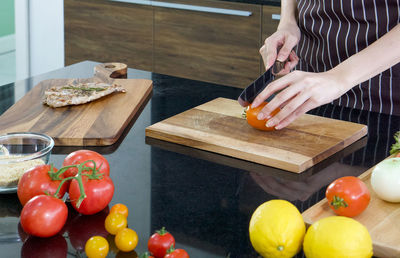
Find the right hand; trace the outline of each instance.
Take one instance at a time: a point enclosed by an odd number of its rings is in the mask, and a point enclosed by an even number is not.
[[[299,27],[295,24],[286,24],[278,27],[278,30],[266,39],[264,45],[260,48],[260,53],[263,59],[266,70],[267,70],[274,64],[276,60],[283,62],[287,59],[287,62],[284,68],[278,75],[283,75],[289,73],[297,64],[299,59],[293,50],[293,49],[298,43],[300,39],[300,31]]]

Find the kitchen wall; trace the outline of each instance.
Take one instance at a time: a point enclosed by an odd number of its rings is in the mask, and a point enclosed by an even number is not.
[[[14,8],[14,0],[2,0],[0,3],[0,85],[6,84],[15,80],[15,69],[16,71],[15,62],[15,41]]]
[[[36,75],[60,68],[64,66],[64,31],[63,8],[63,0],[15,0],[15,19],[16,41],[16,50],[17,80]]]

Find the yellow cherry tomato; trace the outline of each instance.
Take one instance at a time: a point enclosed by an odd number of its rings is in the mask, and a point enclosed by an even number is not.
[[[127,227],[127,218],[123,215],[119,213],[111,213],[106,217],[105,222],[105,228],[107,231],[108,232],[113,235],[116,235],[118,231]]]
[[[85,251],[88,258],[102,258],[106,257],[109,251],[109,245],[107,241],[104,237],[98,236],[93,236],[86,242],[85,247]]]
[[[133,230],[129,228],[125,228],[117,232],[115,239],[115,243],[118,249],[124,252],[129,252],[133,250],[134,250],[138,243],[138,237],[137,233]]]
[[[125,216],[126,217],[128,217],[129,211],[126,205],[119,203],[116,204],[111,207],[110,213],[119,213]]]

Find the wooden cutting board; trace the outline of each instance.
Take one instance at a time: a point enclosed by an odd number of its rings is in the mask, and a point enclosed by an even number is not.
[[[370,191],[371,199],[367,209],[362,213],[354,218],[365,226],[367,227],[372,239],[374,256],[379,257],[400,257],[400,204],[386,202],[378,198],[374,191],[373,191],[370,183],[370,179],[373,168],[371,168],[359,176],[359,177],[367,186]],[[302,214],[306,224],[310,225],[322,218],[336,215],[329,207],[328,202],[324,199],[308,209]]]
[[[359,124],[327,118],[305,114],[299,118],[289,126],[279,131],[260,131],[249,126],[244,118],[242,118],[243,108],[234,100],[222,98],[218,98],[204,104],[152,125],[146,128],[146,136],[191,147],[226,155],[232,157],[293,172],[300,173],[344,148],[367,134],[367,126]]]
[[[108,63],[97,65],[94,69],[94,77],[85,79],[52,79],[43,81],[38,84],[21,99],[0,116],[0,134],[15,132],[34,132],[47,134],[53,138],[56,146],[101,146],[110,145],[117,141],[124,129],[135,115],[147,101],[152,92],[152,81],[143,79],[113,79],[116,78],[126,78],[127,74],[127,65],[119,63]],[[87,82],[96,82],[115,83],[121,85],[126,89],[126,93],[115,93],[89,103],[81,105],[53,108],[41,103],[46,89],[55,86],[67,85],[71,83],[83,83]]]

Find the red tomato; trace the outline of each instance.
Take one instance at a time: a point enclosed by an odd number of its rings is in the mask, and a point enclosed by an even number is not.
[[[19,181],[17,191],[18,197],[22,205],[24,205],[33,197],[39,195],[47,194],[54,195],[62,180],[53,180],[48,172],[52,169],[50,165],[39,165],[33,168],[32,168],[25,172]],[[57,197],[62,199],[67,189],[67,184],[64,183],[61,188],[59,193]],[[57,168],[53,168],[53,172],[57,172]]]
[[[26,203],[21,212],[20,220],[23,230],[28,234],[40,237],[49,237],[54,235],[58,233],[63,227],[67,219],[68,213],[68,209],[65,203],[61,200],[51,196],[44,195],[40,195],[34,197]]]
[[[83,186],[85,191],[86,197],[82,202],[78,208],[77,203],[80,196],[79,182],[75,179],[72,179],[69,189],[69,195],[72,205],[78,212],[82,214],[89,215],[94,214],[104,209],[109,204],[112,199],[114,191],[114,185],[112,180],[108,176],[104,176],[100,179],[89,179],[87,175],[82,175]]]
[[[104,175],[109,176],[110,172],[110,169],[109,164],[105,157],[98,153],[94,151],[88,150],[79,150],[71,153],[65,158],[63,162],[63,166],[74,165],[80,164],[88,160],[93,160],[96,164],[96,168],[100,170],[99,171],[98,173],[102,173]],[[77,174],[78,170],[77,168],[69,168],[64,174],[65,177],[75,176]],[[92,162],[89,162],[84,166],[93,168],[93,166],[94,166]]]
[[[187,252],[185,250],[181,249],[172,249],[168,254],[163,257],[166,258],[189,258],[189,256]]]
[[[148,250],[157,258],[162,258],[166,255],[167,251],[171,246],[175,247],[175,240],[173,236],[162,227],[162,229],[158,231],[151,236],[148,241]]]
[[[21,258],[30,258],[34,257],[47,258],[63,258],[67,257],[68,246],[65,238],[58,234],[54,236],[49,238],[44,238],[34,237],[30,236],[22,246],[21,251]]]
[[[268,102],[264,102],[255,108],[251,108],[251,106],[249,106],[246,112],[246,117],[248,124],[257,129],[267,131],[272,131],[276,129],[273,127],[267,127],[266,124],[268,120],[269,119],[259,120],[258,121],[257,116],[261,110],[267,103]],[[271,114],[271,116],[273,116],[277,114],[280,110],[281,109],[277,108]]]
[[[106,238],[110,234],[106,230],[104,224],[105,219],[109,213],[109,208],[107,207],[103,210],[93,215],[79,215],[74,218],[71,222],[68,228],[68,234],[70,241],[71,245],[78,251],[84,252],[86,241],[95,236],[101,236]]]
[[[370,193],[366,185],[359,178],[352,176],[346,176],[337,179],[331,183],[328,187],[326,191],[326,197],[328,201],[330,208],[338,215],[350,217],[356,216],[362,212],[366,209],[369,203],[370,199]]]

